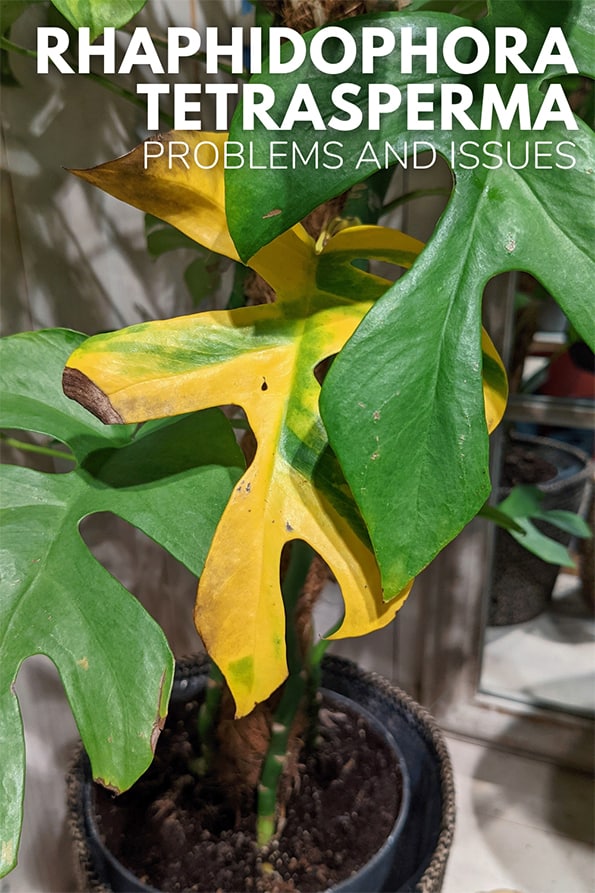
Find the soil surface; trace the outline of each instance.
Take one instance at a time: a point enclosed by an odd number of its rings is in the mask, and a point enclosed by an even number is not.
[[[528,446],[518,444],[510,446],[506,452],[503,465],[501,485],[507,487],[512,487],[518,484],[538,484],[554,478],[558,472],[556,466],[549,462]]]
[[[151,767],[131,792],[115,797],[100,787],[96,789],[97,822],[108,847],[124,865],[145,883],[168,893],[191,891],[202,893],[311,893],[327,889],[357,871],[381,847],[395,821],[400,805],[402,786],[398,766],[383,740],[357,716],[323,703],[315,751],[302,751],[299,763],[299,780],[287,806],[284,828],[265,853],[256,849],[254,799],[242,810],[229,806],[213,778],[197,778],[188,771],[188,759],[197,749],[196,729],[197,703],[189,703],[170,714]]]

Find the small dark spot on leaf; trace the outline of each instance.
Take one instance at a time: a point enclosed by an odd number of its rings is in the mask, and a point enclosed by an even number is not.
[[[287,533],[293,532],[294,529],[290,523],[290,522],[287,521],[285,524],[285,529]]]
[[[261,386],[261,390],[264,391],[268,390],[268,385],[265,378],[264,380],[263,378],[263,382]]]

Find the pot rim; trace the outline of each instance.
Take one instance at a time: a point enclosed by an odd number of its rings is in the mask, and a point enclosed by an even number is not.
[[[524,444],[535,447],[537,453],[540,447],[544,449],[557,451],[562,454],[570,455],[580,463],[580,467],[570,475],[561,474],[558,467],[556,477],[535,484],[541,491],[548,494],[555,493],[583,480],[590,480],[592,472],[592,461],[590,456],[585,452],[572,444],[552,438],[539,435],[531,435],[513,431],[509,435],[512,444]],[[513,488],[509,486],[498,486],[498,493],[503,496],[509,494]]]
[[[351,885],[358,883],[362,876],[375,868],[387,855],[394,846],[395,842],[402,832],[410,810],[411,798],[411,785],[410,776],[402,753],[392,733],[387,729],[363,706],[343,695],[322,686],[321,691],[331,701],[344,706],[356,704],[358,714],[364,718],[366,722],[385,742],[396,757],[402,783],[402,792],[398,812],[394,823],[384,842],[376,852],[358,871],[328,889],[323,893],[341,893],[347,883]]]

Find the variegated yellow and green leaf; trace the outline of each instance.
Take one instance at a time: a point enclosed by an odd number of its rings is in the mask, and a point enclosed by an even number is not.
[[[198,160],[204,164],[211,163],[204,153],[210,149],[205,145],[201,155],[200,143],[212,143],[211,159],[214,151],[221,152],[228,136],[225,132],[204,134],[198,131],[177,131],[158,137],[154,142],[160,142],[164,147],[163,155],[145,160],[144,143],[115,161],[87,170],[72,170],[75,174],[134,207],[168,222],[202,246],[234,259],[239,258],[227,226],[225,211],[224,180],[215,169],[211,171],[193,166],[193,152],[199,151]],[[180,155],[184,145],[188,146],[190,161],[178,157],[169,162],[172,154]],[[156,156],[157,150],[153,146],[151,153]]]
[[[91,339],[69,359],[69,368],[84,374],[98,387],[109,402],[109,418],[137,421],[233,402],[243,407],[258,442],[255,459],[234,491],[218,527],[200,582],[196,611],[197,626],[212,657],[225,674],[236,699],[238,714],[244,714],[282,683],[286,675],[284,607],[279,584],[279,559],[284,543],[299,538],[309,542],[330,564],[341,586],[345,601],[345,618],[341,634],[358,635],[388,623],[407,594],[386,603],[382,597],[378,570],[364,527],[329,446],[318,412],[319,384],[313,372],[319,362],[341,349],[382,287],[379,280],[351,267],[360,284],[358,301],[320,289],[316,284],[314,243],[303,231],[283,236],[275,259],[270,251],[259,266],[279,288],[285,277],[287,252],[298,256],[297,274],[276,303],[227,311],[217,311],[137,326]],[[334,247],[331,241],[322,253],[327,288],[332,288]],[[414,242],[391,232],[396,257],[415,250]],[[351,260],[360,253],[341,248]],[[368,285],[372,297],[363,300]],[[82,378],[74,376],[81,389]]]
[[[336,637],[360,635],[388,624],[407,597],[412,581],[399,591],[384,592],[366,528],[329,444],[318,406],[320,387],[314,372],[320,362],[338,353],[389,283],[353,265],[360,258],[376,258],[408,268],[423,247],[418,241],[388,228],[360,226],[342,230],[320,250],[299,224],[259,251],[248,263],[277,291],[276,303],[147,323],[89,339],[70,357],[65,375],[65,390],[108,421],[134,422],[230,403],[242,406],[257,439],[256,457],[234,490],[217,528],[199,585],[195,619],[209,653],[225,675],[236,701],[237,715],[245,715],[284,681],[287,671],[285,648],[285,614],[279,579],[280,554],[285,543],[299,538],[307,542],[327,561],[341,586],[346,612]],[[81,175],[112,194],[166,220],[211,249],[237,258],[224,221],[223,167],[204,171],[154,162],[150,175],[143,169],[141,149]],[[503,410],[502,390],[493,374],[485,387],[486,413],[493,425]],[[483,348],[500,369],[499,361],[488,338]],[[177,134],[164,139],[196,140],[196,134]]]

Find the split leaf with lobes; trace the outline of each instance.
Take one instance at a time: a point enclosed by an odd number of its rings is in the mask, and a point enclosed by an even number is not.
[[[376,59],[374,74],[364,73],[361,58],[351,67],[350,80],[362,89],[362,114],[366,122],[366,90],[372,82],[382,82],[402,89],[419,83],[437,92],[450,84],[473,98],[464,115],[478,126],[485,86],[494,83],[506,106],[515,92],[510,123],[494,116],[490,129],[471,130],[454,115],[448,130],[441,129],[439,102],[433,104],[416,130],[407,130],[407,104],[380,118],[378,130],[359,128],[341,134],[343,164],[332,167],[302,167],[297,190],[294,170],[230,168],[225,172],[229,229],[241,257],[246,259],[324,201],[350,188],[381,166],[388,148],[391,163],[414,153],[416,142],[423,141],[452,163],[454,183],[451,199],[431,238],[411,270],[376,302],[329,370],[319,404],[329,440],[366,524],[380,565],[385,591],[396,590],[428,563],[477,512],[490,493],[483,397],[478,371],[482,368],[481,307],[483,288],[495,274],[523,269],[536,277],[556,299],[578,333],[592,347],[595,340],[591,291],[585,286],[595,278],[595,252],[592,234],[592,207],[595,142],[592,130],[577,117],[570,132],[564,119],[548,123],[542,131],[521,129],[516,100],[525,95],[532,124],[539,114],[548,80],[565,72],[564,66],[553,64],[543,73],[532,72],[550,28],[561,28],[580,73],[593,74],[591,6],[578,0],[546,3],[529,0],[499,0],[490,4],[490,15],[476,23],[492,49],[496,27],[521,29],[528,39],[522,57],[529,70],[497,72],[493,50],[485,66],[470,76],[452,73],[444,63],[441,48],[451,32],[467,23],[456,16],[437,13],[385,13],[344,21],[340,26],[359,40],[363,28],[371,24],[399,33],[410,28],[414,44],[425,45],[428,27],[436,29],[439,50],[436,74],[428,74],[424,55],[415,58],[410,75],[401,72],[398,39],[394,54]],[[297,81],[315,85],[316,103],[325,122],[334,114],[333,91],[344,75],[321,74],[307,59],[295,75],[259,75],[251,81],[273,89],[276,103],[270,113],[280,122],[291,102]],[[255,159],[266,158],[279,134],[256,121],[252,132],[244,132],[240,105],[232,122],[230,139],[249,144]],[[291,134],[305,158],[321,137],[310,121],[296,121]],[[557,154],[561,145],[572,161]],[[370,427],[370,413],[377,413],[374,428]],[[409,518],[411,523],[396,523],[394,518]],[[371,161],[359,164],[363,151]]]
[[[411,576],[396,587],[383,589],[378,565],[364,524],[327,439],[318,406],[320,387],[315,372],[320,362],[337,354],[390,283],[353,265],[355,260],[376,258],[408,269],[421,250],[421,242],[383,227],[358,226],[342,230],[319,249],[299,224],[251,257],[248,264],[276,290],[275,303],[146,323],[86,340],[69,358],[64,379],[66,392],[109,422],[136,422],[223,404],[242,406],[258,442],[255,458],[233,491],[218,526],[199,582],[195,621],[209,653],[228,681],[240,717],[269,696],[286,678],[285,614],[279,579],[280,555],[285,542],[304,540],[327,561],[341,586],[346,612],[335,637],[361,635],[386,625],[410,592]],[[186,167],[180,158],[170,166],[167,151],[144,169],[142,145],[126,156],[78,175],[152,215],[166,220],[210,250],[237,257],[226,223],[223,163],[210,170]],[[489,338],[484,333],[485,370],[482,428],[496,426],[503,412],[506,394],[505,375]],[[166,134],[163,141],[183,140],[192,147],[206,139],[221,147],[227,134]],[[395,511],[391,524],[394,531],[407,522]],[[479,366],[475,374],[481,391],[482,374]],[[373,407],[369,407],[370,424],[374,424]]]
[[[12,335],[0,340],[0,426],[49,436],[64,445],[58,453],[69,467],[62,474],[41,472],[24,466],[0,466],[1,551],[0,613],[0,877],[16,863],[24,791],[25,751],[22,722],[14,685],[21,663],[31,655],[46,654],[57,667],[96,779],[116,791],[127,790],[150,765],[161,726],[164,722],[173,676],[173,659],[163,632],[135,598],[92,556],[78,528],[84,518],[98,512],[112,512],[149,535],[198,576],[226,499],[242,471],[244,462],[228,420],[217,409],[140,426],[105,426],[61,392],[62,368],[71,352],[85,341],[85,335],[62,329]]]

